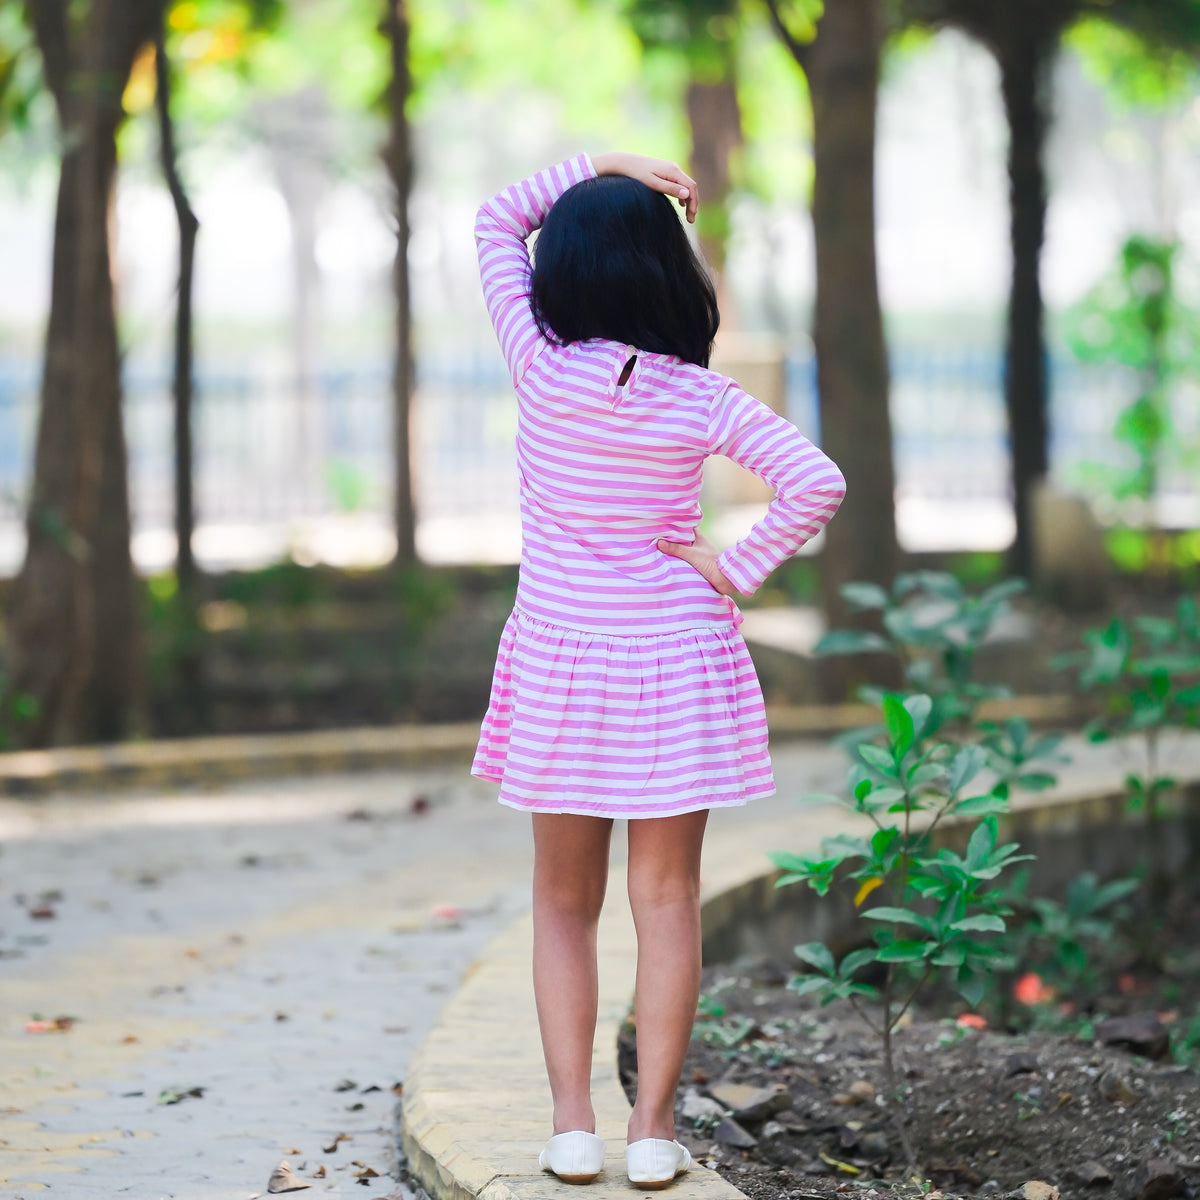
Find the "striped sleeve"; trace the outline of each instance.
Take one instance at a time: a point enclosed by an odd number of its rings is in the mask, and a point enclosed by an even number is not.
[[[774,569],[814,536],[834,515],[845,493],[845,481],[837,465],[784,418],[731,382],[713,402],[709,445],[711,453],[724,455],[756,474],[777,491],[764,516],[742,540],[720,554],[717,564],[742,595],[752,595]]]
[[[589,157],[583,153],[503,190],[479,208],[474,226],[482,286],[489,313],[515,386],[545,344],[534,321],[530,303],[531,263],[525,239],[540,226],[554,203],[570,186],[597,175]]]

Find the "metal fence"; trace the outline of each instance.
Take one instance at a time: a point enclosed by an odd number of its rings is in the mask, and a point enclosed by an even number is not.
[[[194,404],[195,489],[198,524],[254,526],[357,513],[386,517],[390,510],[392,426],[389,364],[359,363],[324,369],[305,387],[287,374],[253,365],[201,365]],[[899,348],[892,353],[892,410],[898,497],[941,505],[975,501],[1007,506],[1009,464],[1002,394],[1002,358],[994,348]],[[426,355],[419,361],[414,423],[415,473],[419,514],[424,521],[517,513],[517,483],[512,452],[517,406],[502,362],[492,345]],[[1136,381],[1128,372],[1055,358],[1051,361],[1053,473],[1068,481],[1080,463],[1122,461],[1111,431],[1119,411],[1135,394]],[[135,363],[126,366],[125,404],[132,505],[138,530],[170,529],[172,521],[172,410],[169,381],[161,371]],[[16,523],[31,469],[39,371],[33,363],[0,361],[0,522]],[[804,432],[818,438],[815,366],[810,357],[793,357],[786,363],[787,413]],[[1200,503],[1199,474],[1179,465],[1163,478],[1164,491],[1193,512]],[[1192,393],[1176,416],[1183,438],[1200,439],[1200,407]]]

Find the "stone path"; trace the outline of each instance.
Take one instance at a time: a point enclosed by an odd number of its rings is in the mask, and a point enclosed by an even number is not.
[[[453,768],[117,797],[65,797],[0,802],[0,1195],[234,1200],[264,1194],[272,1169],[285,1156],[316,1195],[384,1197],[396,1189],[394,1112],[409,1057],[486,941],[527,906],[531,859],[528,819],[493,802],[494,789]],[[714,814],[712,848],[719,854],[719,828],[769,821],[806,788],[833,786],[843,770],[839,754],[794,742],[777,751],[778,798]],[[29,1033],[28,1021],[77,1018],[66,1032]],[[163,1090],[202,1090],[203,1094],[161,1104]],[[618,822],[613,861],[624,855],[623,826]]]

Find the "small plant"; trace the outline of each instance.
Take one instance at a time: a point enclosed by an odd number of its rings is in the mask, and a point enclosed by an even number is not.
[[[1011,694],[1003,685],[983,685],[974,678],[975,658],[980,647],[994,629],[997,621],[1009,611],[1008,600],[1026,588],[1022,580],[1010,579],[988,588],[978,596],[972,596],[953,575],[943,572],[923,571],[898,575],[890,592],[873,583],[857,582],[844,585],[840,593],[855,611],[879,611],[884,633],[859,630],[834,630],[824,635],[815,648],[818,655],[890,653],[899,659],[907,684],[932,698],[930,733],[952,722],[969,723],[982,700]],[[865,697],[878,701],[878,690],[864,689]]]
[[[1146,507],[1156,499],[1165,467],[1173,462],[1189,466],[1187,449],[1172,423],[1172,401],[1185,377],[1193,370],[1200,347],[1200,323],[1180,299],[1177,278],[1178,243],[1134,235],[1123,244],[1115,269],[1067,314],[1067,340],[1077,357],[1086,362],[1117,363],[1136,374],[1136,395],[1118,416],[1112,435],[1129,450],[1127,465],[1083,464],[1078,473],[1084,481],[1119,502],[1134,500]],[[1162,554],[1155,555],[1162,567]]]
[[[899,1101],[892,1041],[896,1026],[934,973],[948,973],[956,989],[973,1005],[982,997],[988,974],[1012,964],[995,939],[1006,930],[1004,917],[1012,911],[994,881],[1008,867],[1024,859],[1015,844],[998,846],[996,814],[1007,809],[1006,799],[970,788],[986,762],[987,752],[979,745],[955,746],[932,737],[937,725],[933,698],[922,693],[904,697],[888,693],[881,698],[884,721],[883,745],[864,741],[853,748],[855,760],[849,771],[850,799],[840,801],[875,827],[870,837],[838,836],[826,840],[817,858],[776,851],[769,856],[783,872],[775,886],[804,882],[824,896],[835,883],[853,883],[856,907],[878,890],[889,903],[865,909],[862,916],[872,924],[871,944],[847,954],[838,963],[830,947],[818,941],[795,947],[796,955],[813,970],[788,984],[799,993],[819,995],[823,1004],[839,998],[848,1000],[881,1041],[887,1091],[900,1139],[910,1165],[915,1161]],[[981,818],[969,834],[964,855],[948,848],[933,849],[932,833],[948,817]],[[872,981],[861,977],[869,969]]]
[[[1141,769],[1126,776],[1130,807],[1144,812],[1154,835],[1156,853],[1162,851],[1159,823],[1162,799],[1175,785],[1174,779],[1162,771],[1161,752],[1163,735],[1170,731],[1200,728],[1200,607],[1193,595],[1180,598],[1172,617],[1140,615],[1128,620],[1116,617],[1106,628],[1085,633],[1085,651],[1060,657],[1056,665],[1079,667],[1078,685],[1084,692],[1101,691],[1104,711],[1085,730],[1090,741],[1103,742],[1115,739],[1141,739],[1143,753]]]
[[[1001,725],[976,719],[979,706],[984,700],[1006,698],[1012,693],[1005,685],[981,683],[975,676],[977,652],[1010,610],[1009,599],[1025,590],[1023,580],[1011,579],[995,584],[977,596],[970,594],[954,576],[944,572],[923,571],[897,576],[890,592],[872,583],[849,583],[840,590],[848,603],[858,611],[878,611],[886,634],[860,630],[837,630],[827,633],[816,645],[817,655],[888,653],[899,659],[904,678],[914,690],[930,696],[932,705],[926,734],[939,733],[950,741],[979,738],[987,754],[987,764],[995,773],[994,794],[1007,800],[1013,787],[1040,791],[1057,783],[1055,774],[1037,768],[1038,763],[1066,761],[1059,753],[1060,735],[1051,733],[1032,738],[1027,720],[1013,717]],[[880,732],[874,727],[844,735],[843,742],[851,744]],[[883,691],[868,686],[860,691],[864,698],[878,704]]]

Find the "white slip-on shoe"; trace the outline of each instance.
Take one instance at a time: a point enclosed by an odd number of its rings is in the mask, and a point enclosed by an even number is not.
[[[595,1179],[602,1169],[605,1153],[605,1141],[597,1135],[584,1131],[569,1131],[552,1136],[539,1156],[539,1166],[544,1170],[549,1170],[566,1183],[588,1183]]]
[[[631,1183],[644,1188],[654,1189],[666,1187],[676,1176],[689,1168],[692,1160],[689,1151],[677,1141],[662,1139],[646,1138],[626,1145],[627,1172]]]

